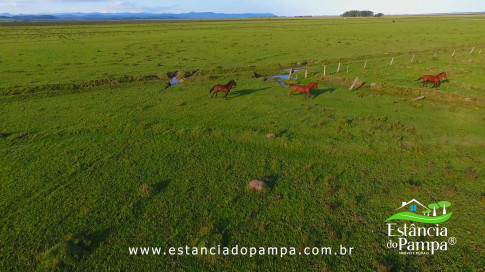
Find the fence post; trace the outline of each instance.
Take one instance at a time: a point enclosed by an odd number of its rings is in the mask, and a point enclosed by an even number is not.
[[[472,54],[475,48],[474,46],[470,52],[470,56]]]
[[[367,58],[364,65],[364,69],[366,69],[367,64],[368,60]]]
[[[357,83],[358,79],[358,77],[356,77],[353,83],[350,87],[349,90],[352,90],[356,83]]]
[[[339,73],[341,64],[340,61],[338,65],[337,73]]]
[[[389,65],[391,66],[393,64],[394,58],[393,56]]]
[[[307,78],[308,72],[308,66],[306,66],[305,75],[305,80]]]
[[[292,72],[293,72],[293,68],[290,68],[289,75],[288,76],[288,80],[292,79],[291,78]]]
[[[326,76],[326,65],[324,65],[323,76]]]

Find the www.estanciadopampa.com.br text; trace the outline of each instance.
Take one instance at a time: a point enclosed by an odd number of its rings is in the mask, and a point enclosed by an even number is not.
[[[347,255],[352,255],[353,246],[348,248],[341,245],[338,249],[334,250],[330,247],[306,247],[302,249],[298,249],[294,247],[239,247],[238,245],[231,247],[222,246],[209,247],[191,247],[187,246],[183,247],[170,247],[165,250],[160,247],[128,247],[129,254],[135,256],[152,255],[185,256],[209,255],[216,256],[247,256],[251,257],[256,256],[276,256],[283,257],[287,256],[334,255],[342,256]]]

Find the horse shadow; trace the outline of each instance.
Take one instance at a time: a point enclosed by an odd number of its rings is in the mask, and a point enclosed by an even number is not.
[[[312,99],[314,99],[320,95],[329,92],[327,93],[331,93],[336,90],[334,89],[336,88],[327,88],[325,89],[320,89],[313,91],[313,95]]]
[[[236,98],[242,96],[251,94],[256,92],[263,91],[269,89],[269,87],[264,87],[266,88],[254,89],[250,89],[236,90],[236,91],[229,93],[232,95],[229,97],[233,98]]]
[[[440,85],[442,83],[446,83],[444,82],[449,83],[449,79],[445,79],[445,80],[440,81]]]

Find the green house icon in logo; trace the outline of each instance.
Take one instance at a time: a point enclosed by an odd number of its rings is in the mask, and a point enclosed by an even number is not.
[[[413,198],[410,202],[402,202],[402,205],[396,209],[402,211],[389,217],[386,221],[395,220],[408,220],[416,222],[425,223],[441,223],[446,221],[452,216],[452,212],[447,213],[446,208],[452,205],[447,201],[441,201],[437,203],[430,203],[427,207]],[[440,215],[438,214],[441,209],[443,213]]]

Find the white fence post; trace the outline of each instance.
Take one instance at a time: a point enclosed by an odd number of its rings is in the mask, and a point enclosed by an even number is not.
[[[350,87],[349,90],[352,90],[357,82],[358,81],[358,77],[356,77],[353,83]]]

